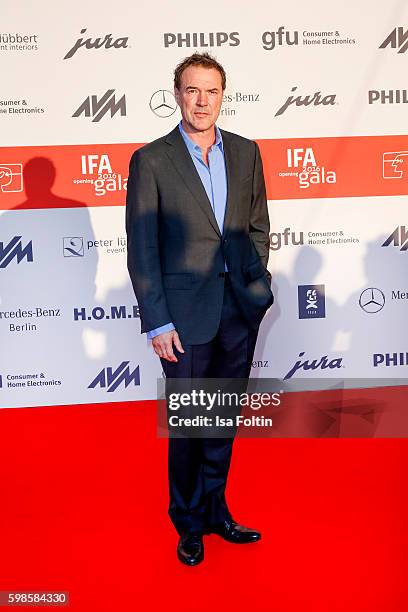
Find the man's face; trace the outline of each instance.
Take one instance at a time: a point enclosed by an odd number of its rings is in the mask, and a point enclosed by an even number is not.
[[[215,123],[218,117],[221,107],[223,97],[222,82],[220,73],[215,68],[205,68],[201,66],[190,66],[183,71],[179,90],[175,88],[175,97],[180,108],[184,123],[191,131],[198,132],[202,132],[210,129]]]

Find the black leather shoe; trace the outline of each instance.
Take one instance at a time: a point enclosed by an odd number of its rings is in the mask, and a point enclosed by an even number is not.
[[[177,548],[177,555],[179,560],[183,563],[189,566],[193,566],[198,564],[204,560],[204,549],[202,535],[199,533],[188,534],[188,533],[181,536]]]
[[[241,525],[231,519],[227,520],[220,524],[212,526],[207,529],[207,533],[214,533],[220,536],[228,542],[241,544],[244,543],[250,543],[255,542],[261,539],[261,533],[257,531]]]

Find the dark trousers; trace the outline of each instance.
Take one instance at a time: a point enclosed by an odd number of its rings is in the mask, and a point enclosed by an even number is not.
[[[179,534],[189,532],[200,532],[205,528],[231,518],[225,498],[225,491],[232,452],[233,438],[170,438],[168,461],[170,504],[169,515]],[[249,378],[257,336],[257,331],[250,329],[240,310],[236,300],[227,273],[226,277],[222,313],[218,332],[210,342],[199,345],[183,345],[185,354],[174,351],[178,359],[177,363],[161,360],[164,372],[167,378]]]

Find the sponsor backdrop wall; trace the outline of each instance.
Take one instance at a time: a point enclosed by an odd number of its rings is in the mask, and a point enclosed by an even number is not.
[[[407,375],[408,351],[406,324],[408,308],[408,221],[407,210],[408,150],[407,119],[408,6],[403,2],[374,3],[370,0],[330,3],[323,0],[290,3],[209,1],[196,12],[185,0],[150,2],[123,1],[119,6],[89,0],[33,3],[26,0],[2,7],[0,26],[1,91],[0,96],[0,406],[11,407],[147,399],[156,397],[156,379],[162,375],[159,363],[141,330],[138,309],[127,274],[124,211],[129,157],[135,148],[170,131],[181,118],[172,91],[172,71],[179,60],[197,49],[211,51],[225,66],[229,77],[219,126],[258,141],[263,156],[271,221],[270,263],[276,302],[263,322],[253,366],[254,377],[370,379],[372,384],[388,384]]]

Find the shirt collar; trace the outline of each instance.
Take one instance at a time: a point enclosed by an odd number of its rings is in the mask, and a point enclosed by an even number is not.
[[[179,126],[179,130],[190,153],[197,155],[201,158],[201,154],[202,155],[200,146],[192,141],[191,139],[185,131],[182,125],[182,121],[180,121]],[[213,146],[218,146],[223,154],[223,142],[221,132],[217,125],[215,127],[215,132],[216,138],[215,142]]]

